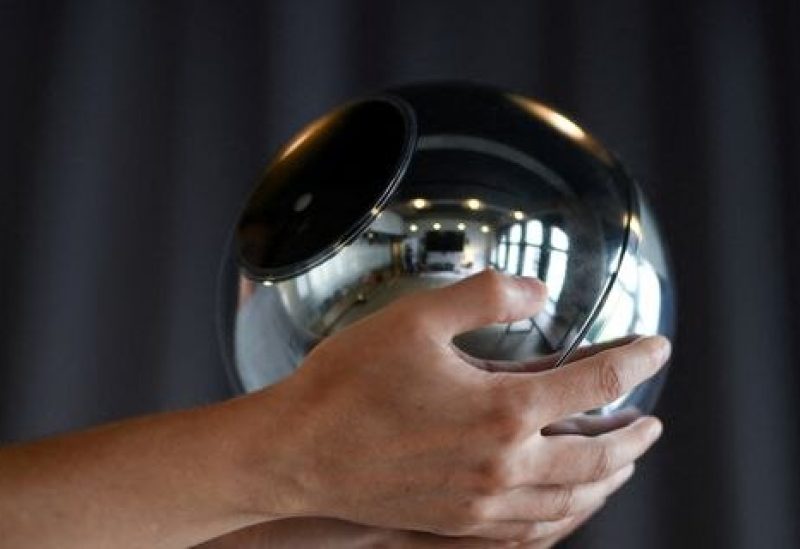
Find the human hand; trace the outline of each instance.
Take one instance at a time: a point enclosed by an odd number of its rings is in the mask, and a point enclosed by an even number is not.
[[[511,547],[519,549],[544,549],[550,547],[571,533],[589,516],[588,512],[580,517],[575,517],[572,524],[548,538],[526,542],[505,541],[470,537],[448,537],[422,532],[391,530],[333,519],[309,517],[277,520],[258,524],[236,531],[196,546],[195,549],[362,549],[380,547],[386,549],[501,549]]]
[[[656,418],[641,418],[619,429],[594,437],[574,435],[545,436],[542,429],[571,415],[609,403],[655,373],[668,357],[669,343],[662,337],[644,338],[544,372],[528,373],[488,371],[472,367],[450,343],[454,335],[494,322],[508,322],[531,316],[541,307],[545,293],[542,283],[487,271],[452,286],[408,296],[321,343],[292,378],[241,400],[250,434],[249,466],[254,510],[271,518],[290,516],[323,516],[388,528],[491,539],[542,542],[580,522],[631,476],[634,461],[658,438],[661,428]]]
[[[578,414],[562,419],[542,429],[543,435],[562,435],[566,434],[592,436],[596,436],[626,426],[642,416],[642,412],[632,405],[606,415]],[[470,356],[456,349],[464,360],[476,367],[490,372],[519,373],[529,373],[545,371],[555,367],[561,357],[561,352],[544,357],[526,361],[490,360],[482,359]],[[570,354],[567,363],[585,359],[604,351],[635,342],[640,336],[631,335],[592,345],[579,348]]]

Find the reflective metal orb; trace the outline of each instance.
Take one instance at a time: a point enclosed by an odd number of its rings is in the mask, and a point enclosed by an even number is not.
[[[248,392],[279,381],[299,367],[308,351],[322,339],[410,292],[450,284],[487,268],[544,280],[550,292],[545,308],[534,317],[508,324],[494,325],[457,336],[454,343],[468,354],[488,359],[525,360],[557,353],[559,365],[568,362],[575,348],[634,334],[672,334],[674,313],[672,285],[665,251],[653,216],[640,189],[610,152],[576,123],[546,105],[517,94],[477,85],[438,83],[397,88],[344,105],[310,124],[292,139],[273,160],[249,198],[232,237],[221,287],[222,344],[236,388]],[[606,414],[632,405],[646,412],[653,407],[666,371],[596,413]]]

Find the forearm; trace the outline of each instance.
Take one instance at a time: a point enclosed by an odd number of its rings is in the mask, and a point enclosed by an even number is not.
[[[364,549],[378,546],[385,547],[399,547],[395,540],[402,534],[380,529],[332,519],[316,518],[298,518],[281,520],[255,525],[210,541],[196,547],[196,549],[296,549]]]
[[[269,518],[252,509],[244,472],[241,434],[236,429],[236,404],[227,403],[190,411],[164,414],[115,424],[85,432],[0,449],[0,529],[3,547],[184,547]]]
[[[538,311],[544,296],[540,283],[508,278],[489,271],[459,284],[398,301],[369,319],[352,325],[316,346],[297,373],[264,391],[202,409],[126,422],[93,431],[0,450],[0,541],[4,546],[63,547],[186,547],[253,524],[285,518],[319,516],[370,525],[389,531],[402,531],[399,542],[427,540],[465,547],[462,536],[509,541],[535,541],[546,546],[618,489],[630,475],[633,463],[658,437],[661,425],[653,418],[642,418],[613,432],[591,437],[576,435],[548,436],[541,430],[579,412],[611,403],[656,372],[669,356],[669,345],[661,338],[647,338],[588,356],[554,370],[506,373],[500,363],[481,371],[452,350],[453,336],[487,324],[527,318]],[[430,537],[431,531],[455,538]]]

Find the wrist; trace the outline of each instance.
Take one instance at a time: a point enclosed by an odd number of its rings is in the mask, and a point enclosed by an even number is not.
[[[254,514],[261,522],[296,517],[323,516],[321,505],[314,505],[316,489],[314,459],[303,439],[306,431],[301,418],[296,417],[296,408],[288,409],[287,402],[293,402],[292,398],[276,398],[274,391],[277,387],[236,399],[227,403],[231,415],[227,422],[235,432],[235,490],[239,495],[239,503],[244,513]]]

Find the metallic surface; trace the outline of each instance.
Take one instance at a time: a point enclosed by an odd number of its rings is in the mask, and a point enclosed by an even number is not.
[[[279,153],[249,199],[230,246],[228,276],[222,278],[223,342],[237,388],[250,392],[288,376],[317,342],[410,292],[449,284],[489,267],[514,274],[539,278],[547,284],[549,296],[544,310],[532,318],[508,324],[490,326],[457,336],[455,344],[469,354],[488,359],[527,360],[556,352],[565,363],[575,348],[634,334],[673,334],[674,307],[669,269],[656,223],[638,186],[603,146],[565,116],[531,99],[498,90],[466,84],[429,84],[396,89],[346,105],[306,127]],[[595,413],[608,413],[630,404],[648,412],[655,403],[665,372]]]

